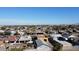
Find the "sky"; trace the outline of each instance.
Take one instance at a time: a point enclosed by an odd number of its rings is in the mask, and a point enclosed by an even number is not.
[[[73,8],[69,7],[0,7],[0,25],[32,25],[36,24],[34,25],[45,24],[45,25],[48,24],[46,25],[51,24],[72,24],[79,23],[79,8],[77,7],[71,7]]]

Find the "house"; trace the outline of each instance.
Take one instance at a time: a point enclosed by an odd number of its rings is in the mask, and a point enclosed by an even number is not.
[[[36,49],[32,49],[34,48],[27,50],[27,49],[24,51],[52,51],[52,48],[47,45],[45,45],[42,41],[37,39],[36,42],[37,46],[36,44],[37,48]]]
[[[65,37],[64,39],[63,36],[59,34],[55,34],[57,35],[52,35],[53,40],[54,40],[59,43],[63,45],[62,50],[62,51],[65,50],[63,51],[70,50],[72,48],[72,44],[68,42],[65,41]]]
[[[76,35],[72,35],[68,37],[68,42],[69,42],[73,45],[79,45],[79,37],[75,36]]]
[[[47,35],[43,33],[37,33],[37,35],[36,35],[38,40],[42,41],[42,43],[51,47],[53,46],[49,43],[48,39],[48,35]]]
[[[17,42],[17,40],[16,36],[8,36],[8,39],[9,43],[14,43],[16,40]]]
[[[45,33],[40,30],[37,30],[36,33],[37,38],[42,40],[46,42],[48,41],[48,37]]]
[[[5,31],[4,30],[0,30],[0,35],[3,35]]]
[[[4,33],[5,31],[4,30],[0,30],[0,33]]]
[[[22,36],[22,34],[23,36],[25,32],[18,30],[17,32]]]
[[[29,41],[33,41],[32,40],[31,36],[21,36],[19,40],[19,43],[25,43]]]
[[[48,36],[42,33],[37,33],[37,35],[36,35],[38,39],[42,40],[44,42],[48,42]]]

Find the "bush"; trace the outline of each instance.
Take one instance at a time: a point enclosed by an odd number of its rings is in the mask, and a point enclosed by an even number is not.
[[[1,30],[5,30],[7,28],[5,27],[1,27]]]
[[[23,48],[11,48],[11,51],[23,51],[25,49]]]
[[[9,32],[5,32],[5,35],[11,35],[11,33]]]
[[[63,45],[57,42],[55,42],[53,46],[54,46],[53,49],[54,51],[58,51],[62,49]]]
[[[58,51],[62,49],[63,45],[58,42],[57,42],[51,38],[48,39],[49,41],[53,46],[53,50],[55,51]]]

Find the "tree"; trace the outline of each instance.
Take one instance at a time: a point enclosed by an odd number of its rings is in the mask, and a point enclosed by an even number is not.
[[[5,34],[6,35],[11,35],[11,32],[6,31]]]
[[[1,30],[5,30],[7,28],[5,27],[1,27]]]

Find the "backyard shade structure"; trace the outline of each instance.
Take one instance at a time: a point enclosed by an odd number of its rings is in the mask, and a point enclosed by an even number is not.
[[[37,45],[37,49],[35,50],[40,51],[51,51],[52,49],[52,48],[45,44],[40,40],[38,40],[40,39],[36,40]]]
[[[49,51],[53,50],[49,47],[45,45],[42,45],[38,47],[37,50],[38,51]]]
[[[41,40],[37,39],[39,40],[36,40],[37,46],[38,47],[42,45],[44,45],[44,44]]]

